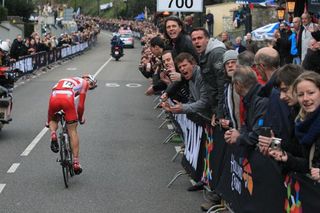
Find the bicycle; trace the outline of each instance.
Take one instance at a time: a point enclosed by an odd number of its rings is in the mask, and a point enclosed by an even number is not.
[[[57,159],[57,162],[60,162],[61,167],[62,165],[62,170],[65,187],[68,188],[69,184],[68,186],[69,177],[73,177],[75,175],[73,167],[73,163],[72,148],[70,142],[70,137],[69,137],[66,123],[65,118],[65,114],[63,110],[58,111],[54,114],[59,118],[61,125],[61,130],[59,134],[59,138],[58,138],[60,149],[60,159]]]

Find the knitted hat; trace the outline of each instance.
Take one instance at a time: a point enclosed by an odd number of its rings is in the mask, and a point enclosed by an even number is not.
[[[237,60],[238,52],[235,50],[229,50],[225,52],[223,56],[223,63],[224,65],[227,61],[232,60]]]

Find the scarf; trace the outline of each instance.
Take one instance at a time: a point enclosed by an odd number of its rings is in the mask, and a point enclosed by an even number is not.
[[[295,130],[295,134],[298,139],[300,144],[305,144],[312,145],[320,136],[320,107],[318,107],[318,109],[311,113],[307,115],[304,121],[301,121],[299,118],[296,122]]]

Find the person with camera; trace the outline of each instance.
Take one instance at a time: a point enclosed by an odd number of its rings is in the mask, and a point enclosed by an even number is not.
[[[275,85],[280,91],[280,100],[286,103],[290,109],[289,119],[290,121],[289,131],[290,135],[288,139],[282,140],[280,144],[273,143],[277,141],[270,127],[260,127],[264,129],[264,133],[261,133],[258,138],[259,142],[259,147],[267,147],[271,148],[264,154],[268,154],[273,157],[280,155],[285,151],[289,154],[296,156],[302,156],[301,151],[301,147],[297,140],[295,136],[294,127],[294,123],[300,109],[297,98],[293,93],[293,84],[300,74],[304,72],[303,68],[301,66],[293,64],[287,64],[279,69],[275,74],[276,79],[275,81]],[[286,170],[291,168],[284,167],[285,171],[283,172],[286,173]]]
[[[320,182],[320,75],[317,73],[311,71],[307,71],[300,75],[295,81],[293,85],[293,91],[296,96],[301,109],[295,123],[295,135],[297,139],[302,146],[303,158],[298,158],[286,152],[270,152],[270,155],[279,161],[286,162],[287,165],[295,171],[309,173],[310,177],[314,180]]]

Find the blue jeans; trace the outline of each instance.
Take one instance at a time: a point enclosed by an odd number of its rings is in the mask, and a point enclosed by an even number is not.
[[[294,64],[301,65],[301,60],[299,56],[295,56],[297,57],[294,57],[292,63]]]

